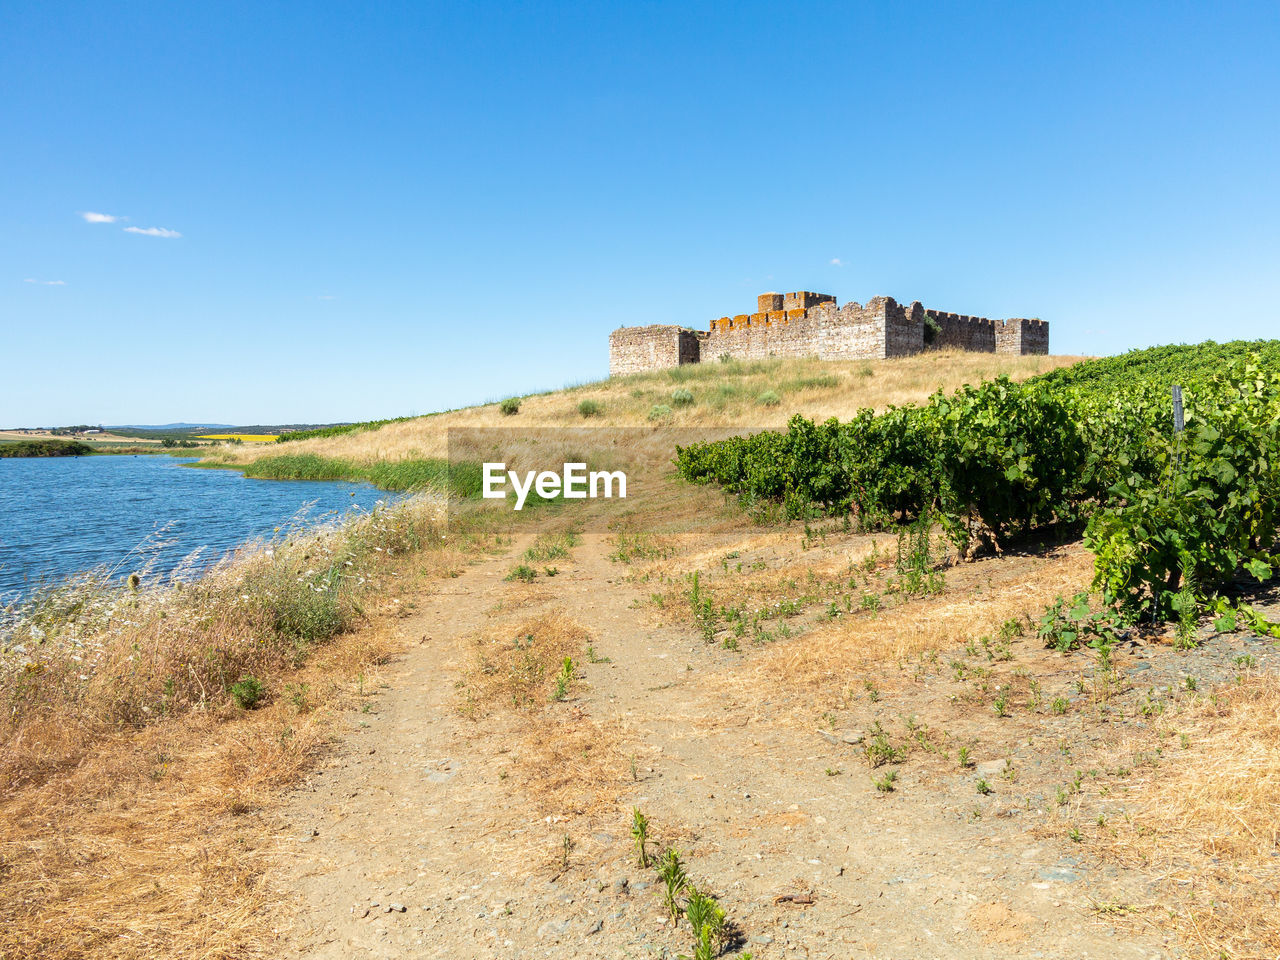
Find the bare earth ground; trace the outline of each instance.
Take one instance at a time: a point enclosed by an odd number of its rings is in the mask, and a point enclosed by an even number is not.
[[[896,601],[880,611],[853,610],[829,620],[824,601],[790,616],[790,637],[732,652],[651,599],[655,591],[679,597],[683,575],[700,568],[710,587],[746,593],[778,571],[843,569],[862,564],[874,538],[836,533],[802,550],[799,532],[721,523],[691,539],[670,538],[667,557],[628,565],[611,558],[616,538],[587,533],[555,575],[524,584],[503,579],[531,540],[519,537],[507,555],[479,561],[401,620],[404,652],[346,726],[331,757],[288,801],[278,820],[280,856],[268,881],[299,913],[281,909],[276,930],[281,948],[302,957],[671,957],[691,951],[689,932],[665,919],[653,871],[638,867],[629,831],[633,805],[648,814],[657,846],[679,846],[694,882],[716,894],[737,930],[733,951],[761,957],[1161,957],[1182,955],[1188,944],[1168,921],[1177,908],[1168,869],[1107,856],[1134,797],[1186,748],[1159,722],[1166,707],[1235,681],[1242,670],[1275,670],[1275,648],[1239,635],[1217,638],[1188,653],[1157,643],[1134,644],[1117,653],[1115,675],[1098,670],[1091,652],[1051,653],[1032,637],[982,643],[1012,611],[1033,613],[1087,579],[1089,559],[1077,545],[1038,556],[1012,556],[953,567],[941,596]],[[500,685],[505,654],[549,644],[575,648],[576,677],[564,702],[549,700],[545,682],[527,703]],[[879,732],[905,755],[873,769],[865,750]],[[882,793],[871,781],[896,769],[895,789]],[[1007,716],[998,715],[991,700],[1007,687]]]

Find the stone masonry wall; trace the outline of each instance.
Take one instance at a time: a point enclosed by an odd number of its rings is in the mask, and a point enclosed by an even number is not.
[[[911,356],[924,350],[924,309],[918,301],[914,301],[909,307],[902,306],[891,298],[876,298],[871,301],[872,305],[883,300],[885,317],[884,357]]]
[[[1015,318],[993,323],[997,352],[1027,355],[1044,355],[1048,353],[1048,323],[1037,319]]]
[[[852,301],[838,307],[833,296],[806,291],[785,294],[769,293],[758,296],[756,313],[724,317],[712,322],[710,332],[698,332],[676,326],[659,325],[616,329],[610,336],[610,375],[639,372],[723,357],[757,359],[772,356],[813,356],[827,360],[876,359],[914,355],[927,348],[1023,354],[1048,354],[1048,324],[1040,320],[1018,319],[999,321],[926,309],[917,301],[905,306],[889,297],[875,297],[864,306]],[[939,328],[932,340],[926,341],[926,316]]]
[[[997,348],[995,329],[995,322],[990,319],[942,312],[930,309],[925,311],[926,315],[939,325],[939,331],[929,345],[932,349],[956,349],[980,352],[995,352]]]
[[[709,359],[725,356],[742,359],[757,359],[772,356],[813,356],[828,360],[871,359],[910,355],[923,349],[923,309],[917,302],[906,308],[890,298],[876,297],[864,307],[854,301],[837,308],[833,298],[820,301],[813,307],[724,317],[714,322],[710,333],[702,347],[703,357]]]
[[[699,362],[701,356],[700,345],[702,339],[697,332],[674,325],[653,325],[642,327],[621,327],[610,334],[610,375],[615,376]]]

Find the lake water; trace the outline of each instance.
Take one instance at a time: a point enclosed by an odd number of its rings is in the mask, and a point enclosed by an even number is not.
[[[121,576],[143,565],[141,553],[156,558],[155,570],[168,573],[188,553],[201,546],[208,561],[250,538],[271,534],[309,504],[308,523],[329,519],[355,508],[367,510],[396,496],[364,483],[246,479],[236,470],[184,468],[191,459],[154,456],[94,456],[75,458],[0,458],[0,606],[26,593],[41,580],[55,580],[102,565],[117,566]],[[139,549],[158,538],[163,544]]]

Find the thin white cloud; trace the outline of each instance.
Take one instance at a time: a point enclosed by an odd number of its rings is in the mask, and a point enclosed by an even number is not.
[[[62,280],[42,280],[35,278],[25,278],[24,282],[32,284],[51,286],[62,286],[67,284]]]
[[[160,227],[154,227],[142,228],[133,226],[123,228],[124,232],[148,236],[166,238],[179,238],[183,236],[180,232]]]
[[[831,265],[839,267],[844,265],[842,260],[839,258],[833,258],[829,261]]]
[[[87,223],[114,223],[122,219],[127,219],[115,215],[111,215],[98,212],[81,212],[80,215]]]
[[[316,299],[323,301],[329,301],[337,298],[333,295],[319,295]]]

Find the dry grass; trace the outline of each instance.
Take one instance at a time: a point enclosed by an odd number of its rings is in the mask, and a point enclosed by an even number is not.
[[[574,687],[581,682],[577,672],[590,638],[582,626],[559,610],[550,610],[517,623],[488,631],[474,638],[473,662],[459,688],[459,711],[470,719],[504,726],[504,738],[515,743],[512,753],[516,785],[549,816],[566,819],[612,809],[623,763],[609,733],[574,703]],[[566,659],[573,661],[572,679],[561,685]]]
[[[858,410],[920,401],[936,390],[947,390],[1004,374],[1021,379],[1077,362],[1080,357],[1016,356],[962,352],[940,352],[890,360],[831,363],[807,358],[697,364],[659,372],[609,379],[523,399],[517,416],[503,416],[496,403],[385,425],[379,429],[275,445],[226,448],[218,456],[235,463],[266,456],[305,453],[360,462],[447,456],[447,429],[454,428],[615,427],[651,426],[648,416],[653,405],[671,403],[671,392],[685,388],[694,394],[694,404],[676,409],[663,425],[678,427],[781,427],[793,413],[818,418],[853,416]],[[603,414],[585,421],[577,409],[582,400],[593,400],[602,406]],[[774,408],[760,405],[757,397],[766,391],[774,391],[783,402]]]
[[[468,718],[477,719],[488,715],[502,707],[512,707],[520,710],[539,709],[549,701],[556,689],[556,679],[566,658],[580,658],[589,639],[584,629],[561,611],[552,611],[526,619],[515,626],[496,629],[476,637],[474,641],[474,663],[467,673],[460,691],[462,698],[460,709]]]
[[[398,643],[393,624],[400,608],[391,594],[410,577],[447,578],[465,559],[454,546],[427,535],[439,519],[436,506],[420,503],[338,530],[314,532],[268,549],[245,550],[195,583],[135,592],[84,582],[43,604],[36,620],[19,627],[20,647],[3,654],[6,705],[0,766],[0,958],[273,956],[262,880],[272,848],[267,816],[275,799],[311,766],[329,737],[329,722]],[[226,684],[252,671],[264,684],[263,706],[245,711],[231,702]],[[314,573],[327,561],[342,563],[355,579],[326,595]],[[371,605],[365,596],[377,586],[381,598]],[[332,631],[308,634],[307,623]],[[412,539],[429,552],[411,552]]]
[[[76,744],[76,764],[44,777],[41,784],[7,791],[0,803],[0,953],[4,958],[147,957],[236,958],[275,955],[264,907],[273,899],[261,883],[274,847],[262,813],[311,766],[328,740],[331,717],[357,697],[355,680],[384,661],[394,642],[387,630],[371,628],[338,640],[305,668],[291,673],[291,681],[310,692],[301,706],[283,697],[259,711],[207,710],[115,735],[98,734],[89,745]],[[30,724],[20,738],[28,744],[48,739],[46,730]],[[22,744],[10,744],[7,756],[11,763]]]
[[[751,536],[728,549],[705,550],[697,548],[674,564],[660,561],[647,565],[642,573],[677,582],[659,595],[664,617],[670,622],[694,622],[696,614],[688,602],[691,586],[689,574],[671,573],[672,567],[699,572],[699,593],[718,610],[740,612],[747,617],[770,617],[793,614],[811,606],[839,601],[848,594],[857,597],[873,582],[872,575],[891,563],[893,546],[896,541],[892,535],[854,537],[851,543],[831,551],[816,552],[801,559],[778,549],[777,536]],[[785,535],[793,547],[798,534],[793,529]]]
[[[1138,863],[1158,869],[1165,879],[1163,901],[1140,914],[1173,924],[1196,955],[1208,958],[1273,958],[1280,955],[1280,678],[1275,674],[1247,678],[1242,684],[1176,718],[1178,732],[1188,736],[1186,751],[1175,750],[1176,761],[1162,764],[1158,775],[1134,786],[1139,792],[1132,817],[1117,823],[1105,846],[1107,855],[1126,864]]]
[[[1073,595],[1089,579],[1092,557],[1078,545],[1044,559],[1018,557],[962,564],[945,570],[946,588],[941,594],[920,598],[886,595],[881,610],[855,609],[835,619],[820,619],[796,636],[763,648],[738,670],[719,674],[706,682],[719,685],[741,703],[767,696],[776,703],[789,702],[795,722],[811,723],[815,703],[840,700],[865,677],[931,652],[947,650],[984,636],[995,636],[1004,622],[1037,614],[1058,595]],[[780,586],[779,572],[768,570],[752,575],[734,571],[727,578],[723,573],[713,589],[745,597],[774,595]],[[842,552],[826,562],[837,570],[848,561]],[[869,556],[864,549],[853,556]]]
[[[741,619],[750,624],[810,614],[796,623],[803,636],[767,648],[752,659],[750,670],[733,673],[725,682],[750,686],[768,682],[777,694],[776,680],[764,679],[769,673],[786,678],[785,688],[805,696],[808,689],[854,670],[865,670],[914,658],[926,651],[946,649],[998,631],[1007,620],[1036,616],[1059,595],[1073,595],[1090,579],[1093,557],[1078,544],[1043,557],[1011,557],[993,561],[961,562],[936,529],[933,536],[935,564],[946,586],[939,594],[917,597],[895,590],[898,538],[892,534],[845,534],[833,528],[815,539],[805,537],[799,524],[764,529],[745,527],[739,514],[736,525],[724,520],[713,546],[697,535],[665,537],[669,555],[632,564],[632,578],[649,585],[660,616],[665,622],[698,623],[701,616],[691,601],[692,573],[698,572],[698,596],[711,604],[721,631]],[[835,602],[836,616],[813,617]]]

